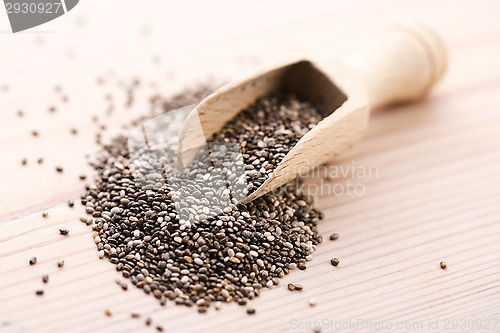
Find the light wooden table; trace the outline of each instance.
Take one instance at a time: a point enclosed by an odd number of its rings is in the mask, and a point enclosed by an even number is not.
[[[27,33],[10,34],[6,16],[0,13],[0,186],[0,332],[154,332],[143,324],[147,315],[170,332],[311,332],[313,323],[323,324],[323,332],[384,330],[409,327],[419,331],[466,331],[453,326],[455,320],[476,332],[482,326],[499,333],[500,327],[500,290],[500,32],[500,4],[496,1],[326,1],[300,5],[289,1],[222,2],[218,4],[178,2],[108,0],[82,2],[67,15]],[[446,39],[450,54],[450,68],[445,78],[429,98],[419,104],[375,112],[368,134],[360,144],[331,164],[349,174],[322,188],[347,189],[348,181],[364,192],[359,195],[319,195],[317,204],[326,214],[318,229],[324,237],[306,271],[294,271],[282,280],[280,287],[266,291],[252,303],[258,314],[249,317],[241,307],[232,304],[201,316],[194,310],[169,304],[164,308],[134,287],[124,292],[113,282],[117,274],[110,262],[98,259],[90,229],[77,220],[83,209],[78,203],[72,210],[65,201],[78,198],[84,184],[77,179],[80,173],[90,173],[84,154],[95,152],[93,114],[106,124],[109,135],[125,131],[120,127],[146,110],[145,98],[155,90],[167,95],[211,75],[220,79],[232,79],[297,52],[316,52],[324,54],[346,54],[384,24],[408,16],[420,18],[433,26]],[[123,108],[125,97],[119,83],[126,83],[139,76],[143,85],[131,109]],[[115,112],[107,118],[105,94],[114,96]],[[291,294],[285,287],[288,282],[302,283],[305,291]],[[65,104],[53,88],[59,84],[70,99]],[[372,169],[367,177],[352,177],[351,170]],[[328,262],[333,255],[341,260],[335,269]],[[141,320],[129,318],[132,310],[144,314]],[[60,226],[71,230],[67,238],[58,234]],[[336,242],[327,241],[332,231],[341,234]],[[51,281],[43,286],[40,276],[48,272]],[[39,257],[36,266],[27,265],[32,256]],[[55,262],[64,258],[66,267],[58,269]],[[448,269],[440,270],[439,261],[447,261]],[[37,289],[45,289],[44,297],[34,296]],[[105,85],[96,85],[97,77],[105,77]],[[57,165],[64,166],[64,174],[54,172]],[[77,137],[69,134],[72,127],[79,128]],[[47,111],[52,104],[58,108],[54,115]],[[107,307],[114,313],[110,318],[103,314]],[[308,306],[309,299],[317,300],[314,309]],[[22,119],[15,115],[19,108],[25,112]],[[21,167],[21,159],[28,158],[28,166]],[[32,129],[41,132],[37,138],[31,136]],[[35,163],[38,156],[45,159],[42,165]],[[48,219],[41,218],[42,211],[49,211]]]

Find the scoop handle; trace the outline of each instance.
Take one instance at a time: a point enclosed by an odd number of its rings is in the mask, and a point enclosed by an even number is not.
[[[443,75],[447,66],[446,48],[442,40],[432,29],[420,22],[412,20],[392,26],[375,40],[363,51],[350,61],[359,70],[365,85],[367,96],[371,106],[383,106],[411,102],[418,100],[425,96],[435,84]]]

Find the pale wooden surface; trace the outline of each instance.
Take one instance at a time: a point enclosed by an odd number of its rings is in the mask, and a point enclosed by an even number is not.
[[[305,8],[289,2],[222,2],[222,6],[185,3],[176,6],[157,1],[110,1],[84,1],[64,17],[34,30],[54,33],[0,34],[0,127],[1,190],[0,201],[0,332],[154,332],[140,320],[129,319],[131,310],[147,314],[171,332],[296,332],[292,323],[329,320],[338,325],[365,319],[375,323],[422,322],[423,331],[433,331],[426,322],[439,320],[442,330],[446,319],[500,318],[500,178],[498,174],[500,159],[500,21],[498,17],[500,6],[497,1],[382,1],[326,2]],[[275,63],[291,53],[314,49],[323,54],[348,52],[368,32],[402,16],[414,16],[426,21],[444,36],[450,50],[451,65],[445,79],[425,102],[375,113],[367,135],[360,144],[336,161],[337,166],[374,166],[379,172],[370,178],[342,178],[338,183],[352,182],[364,184],[366,192],[363,196],[323,195],[316,201],[327,217],[318,227],[324,238],[307,270],[292,272],[277,289],[266,291],[252,303],[258,313],[251,317],[234,304],[201,316],[193,310],[168,304],[166,309],[134,287],[124,293],[113,281],[116,275],[113,264],[98,259],[90,230],[77,220],[82,207],[68,208],[64,201],[77,198],[82,187],[77,174],[88,172],[83,154],[92,152],[95,127],[89,119],[97,113],[116,134],[122,123],[140,114],[141,104],[122,111],[123,95],[111,78],[103,88],[94,84],[97,77],[113,71],[115,78],[139,75],[148,87],[153,79],[163,92],[172,92],[212,73],[225,80],[251,72],[262,65]],[[111,90],[120,104],[111,118],[106,118],[104,95]],[[67,105],[60,103],[52,87],[60,83],[71,99]],[[292,294],[284,287],[290,281],[304,285],[304,292]],[[97,10],[109,11],[116,3],[121,11],[111,19]],[[333,255],[342,261],[337,269],[327,263]],[[8,30],[5,14],[0,14],[0,31]],[[335,231],[341,235],[337,242],[329,242],[326,236]],[[57,230],[61,227],[70,228],[70,237],[62,237]],[[43,286],[40,276],[49,272],[51,282]],[[63,175],[55,174],[54,167],[60,164],[66,169]],[[68,129],[78,127],[81,135],[72,138]],[[39,261],[35,266],[28,266],[29,257],[36,255]],[[55,103],[58,113],[49,115],[47,107]],[[441,259],[449,263],[446,272],[438,268]],[[55,267],[58,259],[67,261],[63,270]],[[46,157],[42,167],[35,164],[37,156]],[[46,289],[43,297],[34,296],[35,289]],[[23,119],[15,115],[19,107],[26,111]],[[306,304],[312,297],[318,302],[314,309]],[[112,318],[104,317],[105,307],[113,310]],[[30,160],[24,169],[19,164],[24,156]],[[34,128],[41,133],[38,139],[29,134]],[[43,210],[50,212],[47,219],[40,218]]]

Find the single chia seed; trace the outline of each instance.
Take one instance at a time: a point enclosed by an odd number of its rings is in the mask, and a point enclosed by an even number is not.
[[[299,284],[295,284],[295,290],[298,291],[302,291],[303,290],[303,286]]]
[[[330,235],[329,238],[331,241],[337,240],[339,237],[338,233],[334,233]]]
[[[69,234],[69,230],[67,229],[59,229],[59,233],[62,235],[67,235]]]

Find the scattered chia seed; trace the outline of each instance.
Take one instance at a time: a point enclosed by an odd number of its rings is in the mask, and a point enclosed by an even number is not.
[[[46,275],[43,275],[42,278],[43,283],[48,283],[49,279],[49,277],[46,273]]]
[[[161,326],[157,326],[156,329],[158,332],[163,332],[164,330],[165,329]]]
[[[35,130],[34,130],[31,132],[32,136],[37,137],[39,136],[39,132]]]
[[[65,263],[64,260],[60,260],[57,262],[57,266],[60,268],[62,268],[63,267]]]
[[[44,291],[42,290],[37,290],[36,293],[37,296],[43,296],[44,295]]]
[[[131,313],[131,318],[132,318],[136,319],[141,317],[142,316],[138,313]]]
[[[151,318],[147,318],[145,321],[146,326],[150,326],[152,322],[152,319]]]
[[[43,218],[47,218],[48,216],[48,212],[42,212],[42,216]]]
[[[329,238],[331,241],[337,240],[339,237],[338,233],[334,233],[330,235]]]
[[[93,166],[96,173],[95,184],[88,187],[80,200],[90,218],[80,217],[81,222],[92,224],[94,241],[100,254],[108,258],[124,278],[129,278],[132,284],[157,298],[163,305],[168,298],[179,305],[196,306],[203,313],[213,302],[219,310],[222,302],[236,302],[243,305],[260,294],[263,288],[276,286],[292,267],[306,270],[306,263],[321,240],[317,233],[317,224],[323,215],[313,208],[311,199],[302,192],[298,182],[292,182],[245,205],[241,204],[235,199],[222,206],[212,191],[219,187],[224,164],[221,160],[198,159],[183,172],[167,169],[168,180],[182,180],[185,173],[191,177],[178,188],[173,188],[169,181],[163,181],[164,175],[153,173],[158,156],[170,156],[163,151],[174,151],[172,146],[161,147],[153,152],[148,149],[144,163],[136,164],[129,153],[127,137],[118,136],[100,152]],[[255,104],[242,111],[219,132],[210,141],[236,143],[242,145],[242,158],[247,171],[244,175],[249,184],[248,191],[255,191],[299,139],[322,118],[309,102],[305,102],[290,94],[278,94],[259,99]],[[209,93],[208,88],[185,93],[163,102],[164,109],[169,110],[195,103]],[[225,156],[225,151],[214,151],[210,157]],[[221,190],[224,196],[231,198],[231,191]],[[248,314],[256,313],[254,309],[247,309]],[[299,285],[295,285],[296,291],[303,288]],[[148,317],[146,325],[152,324]]]
[[[86,178],[86,175],[81,175],[80,174],[79,179],[82,181],[86,180],[87,176]]]
[[[74,128],[73,127],[70,131],[72,135],[77,135],[78,134],[78,130]]]
[[[73,200],[69,200],[68,202],[68,206],[71,208],[75,207],[74,206],[74,201]]]
[[[26,166],[28,161],[26,160],[28,159],[24,158],[21,160],[21,164],[24,166]]]
[[[310,299],[312,300],[309,300],[309,306],[311,307],[315,307],[317,303],[316,302],[314,299]]]
[[[59,233],[62,235],[67,235],[69,234],[69,230],[67,229],[59,229]]]
[[[50,113],[55,113],[56,111],[56,107],[52,106],[50,107],[48,108],[50,109],[48,109]]]
[[[36,257],[32,257],[29,261],[29,264],[32,265],[36,264],[37,260],[37,259]]]
[[[340,262],[338,258],[332,258],[330,261],[331,265],[336,267],[337,266],[338,266]]]
[[[105,315],[109,317],[113,316],[112,315],[112,313],[110,309],[105,309]]]
[[[447,263],[443,261],[441,261],[440,264],[441,269],[443,269],[443,270],[447,268]]]
[[[246,312],[248,313],[246,314],[252,315],[256,313],[256,310],[253,308],[248,308]]]
[[[56,170],[58,173],[62,173],[63,172],[63,168],[59,166],[58,167],[57,165]]]
[[[43,164],[44,159],[40,157],[39,159],[38,157],[37,163],[39,164]]]
[[[24,116],[24,112],[22,110],[18,110],[17,113],[18,117],[23,117]]]

